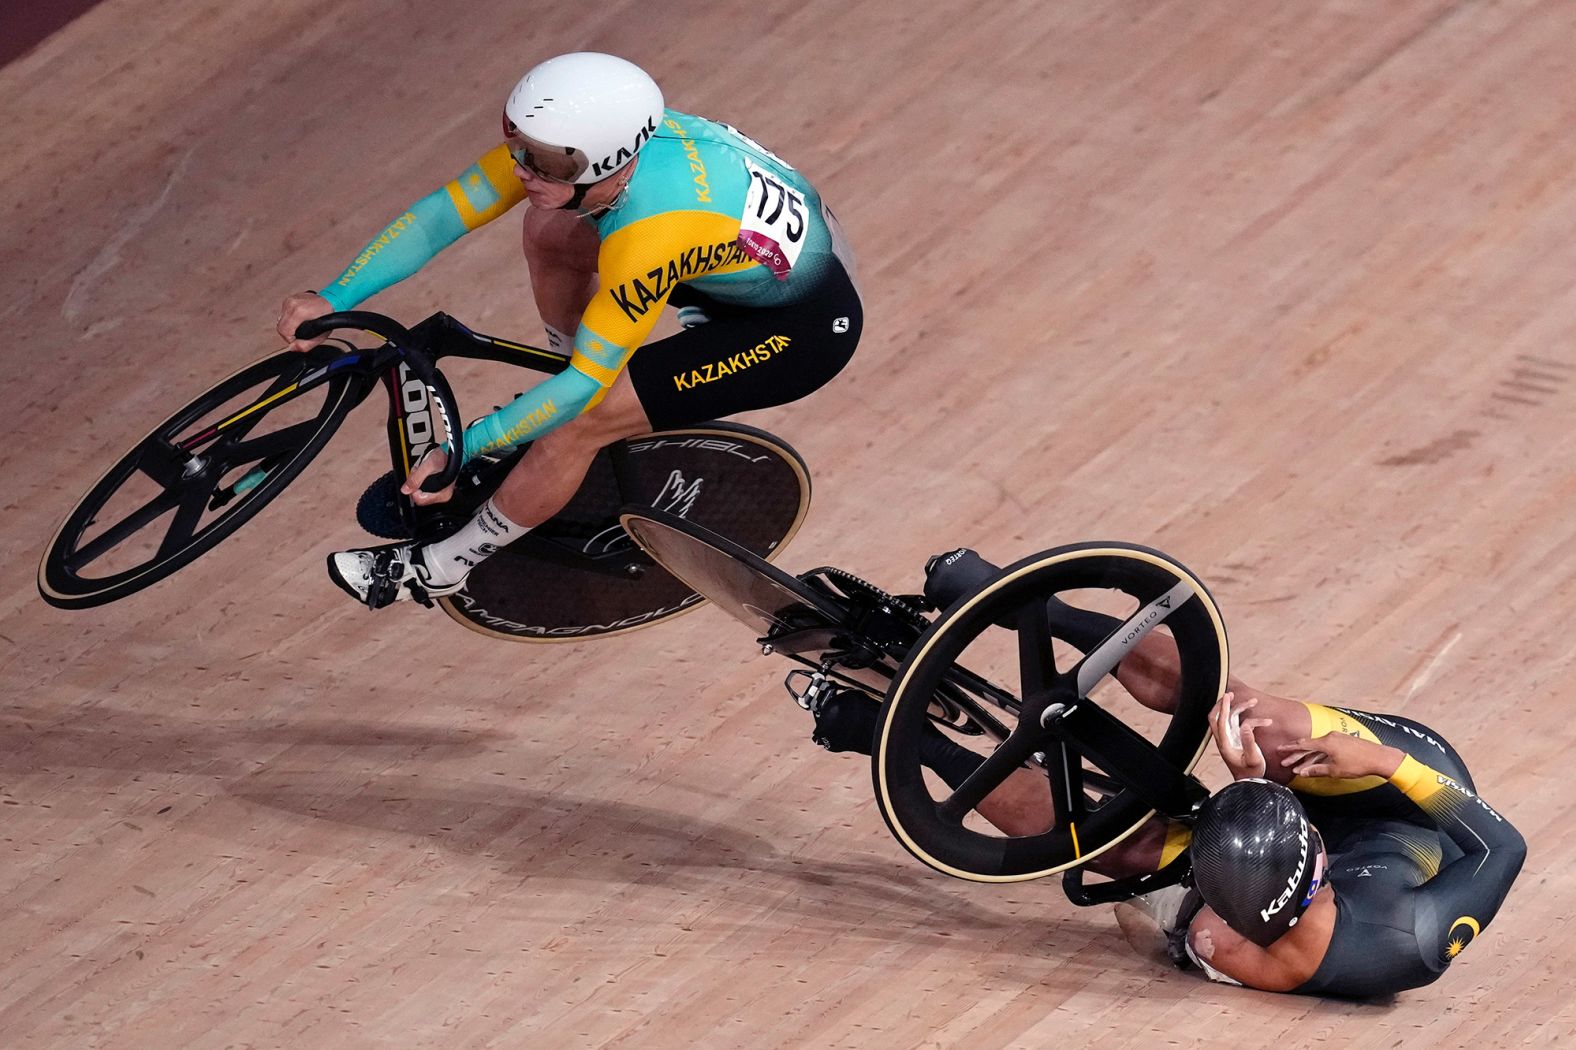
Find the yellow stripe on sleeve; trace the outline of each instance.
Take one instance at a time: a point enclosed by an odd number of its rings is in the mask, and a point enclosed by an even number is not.
[[[524,185],[512,174],[513,160],[505,145],[501,144],[488,152],[456,179],[446,184],[445,189],[467,230],[473,230],[497,218],[525,199]]]
[[[1421,807],[1442,790],[1439,773],[1407,754],[1389,781],[1410,799]]]
[[[1346,713],[1318,704],[1305,703],[1311,719],[1310,738],[1314,739],[1334,731],[1376,743],[1380,742],[1369,728]],[[1294,776],[1288,786],[1294,790],[1320,796],[1335,796],[1353,794],[1383,785],[1385,781],[1383,777],[1371,776],[1349,779]]]
[[[610,368],[604,366],[591,357],[577,350],[571,360],[571,366],[593,379],[604,389],[610,387],[617,377],[621,368],[623,358],[620,359],[620,367]]]
[[[1169,821],[1160,857],[1159,868],[1163,868],[1170,863],[1191,843],[1191,830],[1184,824],[1179,821]]]

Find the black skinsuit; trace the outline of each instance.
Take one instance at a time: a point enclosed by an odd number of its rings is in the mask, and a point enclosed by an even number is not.
[[[1405,792],[1391,783],[1341,797],[1299,793],[1310,819],[1321,832],[1330,858],[1326,877],[1334,891],[1338,912],[1329,948],[1315,975],[1294,991],[1305,994],[1363,997],[1383,996],[1431,983],[1495,916],[1525,858],[1525,842],[1517,830],[1475,796],[1469,774],[1452,748],[1428,728],[1398,717],[1337,709],[1360,722],[1384,743],[1401,749],[1422,766],[1404,764],[1396,779],[1409,781]]]

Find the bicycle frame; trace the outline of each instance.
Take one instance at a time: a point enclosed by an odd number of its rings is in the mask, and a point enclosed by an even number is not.
[[[1044,724],[1062,746],[1094,760],[1101,769],[1114,771],[1109,778],[1085,769],[1082,775],[1085,784],[1111,793],[1126,787],[1157,813],[1169,819],[1191,820],[1194,806],[1209,793],[1196,778],[1167,761],[1153,744],[1087,697],[1054,713]],[[871,656],[878,650],[866,633],[849,636],[847,621],[798,627],[784,634],[758,638],[764,653],[784,655],[807,668],[790,671],[784,685],[800,705],[811,712],[830,695],[833,681],[862,688],[879,696],[891,682],[893,666]],[[1190,872],[1190,862],[1185,852],[1160,870],[1085,886],[1082,866],[1063,872],[1063,891],[1073,904],[1086,907],[1115,902],[1180,882]],[[980,697],[1016,716],[1020,704],[1016,697],[964,667],[954,665],[943,680],[936,701],[962,710],[977,724],[995,724],[990,734],[1000,742],[1007,730],[974,699]],[[862,618],[866,630],[873,621],[888,627],[889,614],[876,613]],[[819,663],[804,655],[807,650],[819,653]],[[803,687],[796,690],[794,682],[803,676]],[[896,650],[906,656],[907,645]]]
[[[368,349],[342,338],[303,353],[280,351],[245,366],[191,400],[115,461],[66,516],[43,552],[38,574],[40,596],[59,608],[87,608],[118,600],[158,582],[216,546],[277,497],[330,442],[351,411],[381,383],[388,398],[386,433],[392,470],[373,480],[356,502],[356,522],[383,539],[424,542],[463,525],[513,468],[526,446],[475,457],[466,465],[455,455],[422,488],[433,493],[453,484],[452,499],[417,506],[401,491],[412,470],[434,443],[459,439],[462,415],[437,361],[453,355],[555,375],[570,366],[569,355],[477,333],[439,312],[409,330],[379,313],[345,312],[316,318],[296,330],[305,339],[354,328],[380,339]],[[767,556],[794,535],[808,507],[810,484],[803,460],[782,440],[746,425],[706,422],[612,443],[597,453],[569,503],[473,580],[465,596],[440,604],[456,619],[486,634],[520,640],[555,640],[614,633],[672,616],[697,603],[666,573],[647,574],[651,560],[622,540],[616,516],[623,504],[669,508],[730,524],[751,551]],[[528,595],[515,584],[529,562],[546,573]]]
[[[441,416],[445,439],[458,440],[461,432],[459,407],[436,362],[445,356],[461,357],[526,368],[552,376],[569,367],[569,355],[475,332],[441,311],[408,329],[386,316],[366,311],[346,311],[314,319],[301,325],[297,335],[306,338],[345,328],[366,331],[385,341],[379,347],[341,352],[309,351],[308,361],[320,361],[322,366],[287,384],[269,388],[257,401],[180,443],[177,450],[188,455],[188,470],[201,448],[223,434],[243,433],[260,410],[303,394],[348,372],[379,379],[389,395],[388,435],[391,464],[399,477],[407,477],[439,436],[433,413]],[[454,481],[462,464],[456,455],[442,473],[423,484],[426,491],[439,491]],[[406,525],[415,531],[423,523],[412,502],[402,497],[399,508]],[[241,479],[219,502],[245,491],[248,479]],[[357,405],[372,391],[370,382],[354,396]]]
[[[381,379],[389,398],[388,436],[391,466],[398,477],[406,477],[435,442],[434,409],[445,416],[445,434],[455,436],[462,430],[457,404],[451,411],[423,378],[419,365],[413,368],[410,360],[400,360],[383,370]],[[569,367],[570,355],[475,332],[445,313],[437,312],[409,329],[407,358],[412,347],[431,361],[434,377],[442,378],[435,365],[444,357],[456,357],[527,368],[548,375],[556,375]],[[400,499],[401,516],[414,535],[421,535],[426,516],[406,499]],[[425,491],[438,491],[453,479],[439,484],[425,484]],[[460,458],[451,456],[450,467],[457,476]]]
[[[895,599],[839,570],[819,569],[794,577],[750,557],[729,540],[659,511],[624,515],[624,526],[659,563],[748,625],[767,628],[756,641],[765,654],[783,655],[800,666],[789,672],[784,684],[799,706],[814,712],[834,693],[837,684],[858,688],[878,699],[887,693],[897,671],[926,633],[925,620],[913,617],[912,598]],[[1079,774],[1084,785],[1110,796],[1127,789],[1148,808],[1170,819],[1190,819],[1194,804],[1209,794],[1200,782],[1168,760],[1155,745],[1087,697],[1069,697],[1069,702],[1048,708],[1043,724],[1064,751],[1089,758],[1106,773],[1085,769]],[[946,670],[930,699],[933,718],[938,705],[952,727],[1005,740],[1010,731],[987,710],[987,704],[1018,717],[1024,706],[1019,697],[955,663]],[[1081,866],[1064,871],[1063,890],[1073,903],[1083,906],[1113,902],[1181,881],[1189,869],[1185,854],[1160,871],[1084,886]],[[1132,628],[1125,623],[1112,638],[1124,637]],[[1052,764],[1031,759],[1049,771]],[[1001,571],[987,565],[989,577]],[[919,598],[924,609],[934,604]]]

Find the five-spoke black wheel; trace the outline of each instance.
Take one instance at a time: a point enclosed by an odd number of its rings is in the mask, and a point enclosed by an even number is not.
[[[1010,565],[953,603],[918,641],[892,681],[872,763],[875,789],[881,813],[898,841],[919,860],[944,873],[978,881],[1016,881],[1041,877],[1086,863],[1136,831],[1159,808],[1184,813],[1194,784],[1186,775],[1203,751],[1209,709],[1225,689],[1229,653],[1222,619],[1207,589],[1190,571],[1160,552],[1128,544],[1090,543],[1055,548]],[[931,715],[937,696],[961,698],[980,735],[954,734],[954,741],[979,753],[979,766],[954,791],[924,767],[922,734],[937,732]],[[1016,690],[986,683],[1018,682]]]

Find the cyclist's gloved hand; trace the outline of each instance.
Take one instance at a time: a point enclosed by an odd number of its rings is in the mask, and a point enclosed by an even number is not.
[[[325,335],[309,340],[297,340],[294,336],[297,327],[305,321],[334,312],[334,307],[323,296],[314,291],[303,291],[288,296],[283,303],[277,325],[278,334],[289,344],[287,348],[301,353],[323,342],[329,336]]]

